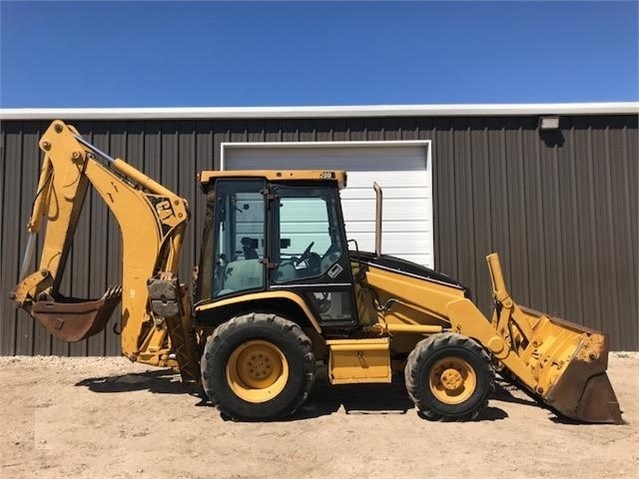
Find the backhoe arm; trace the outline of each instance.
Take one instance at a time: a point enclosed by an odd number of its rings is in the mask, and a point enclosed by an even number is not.
[[[179,263],[184,232],[189,218],[188,205],[186,201],[120,159],[113,159],[82,139],[74,128],[59,121],[54,121],[38,143],[45,155],[31,217],[28,224],[29,240],[19,283],[11,296],[17,306],[24,309],[37,319],[55,336],[66,341],[78,341],[102,330],[122,295],[122,352],[130,359],[157,365],[170,364],[169,355],[171,350],[165,318],[154,315],[150,308],[147,285],[152,283],[151,277],[162,274],[164,279],[175,276]],[[101,299],[88,301],[65,297],[59,293],[59,286],[89,185],[94,188],[114,215],[120,227],[122,242],[122,287],[111,288]],[[35,235],[40,232],[43,218],[46,222],[39,268],[33,273],[26,276],[35,244]],[[182,286],[178,285],[181,317],[177,319],[184,329],[182,338],[190,337],[190,311]],[[97,161],[98,156],[107,161],[108,167]]]

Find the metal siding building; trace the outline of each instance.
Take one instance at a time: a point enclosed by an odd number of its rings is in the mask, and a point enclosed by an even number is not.
[[[70,345],[53,339],[23,311],[16,311],[6,295],[16,285],[26,244],[26,227],[42,161],[37,139],[56,116],[76,126],[85,138],[112,155],[120,157],[191,201],[193,219],[186,238],[181,278],[190,278],[191,266],[196,265],[205,204],[195,179],[200,170],[220,168],[221,143],[410,140],[432,140],[433,221],[435,267],[470,286],[475,300],[484,314],[490,310],[490,285],[484,258],[489,251],[500,251],[510,292],[519,303],[610,333],[614,350],[639,350],[638,265],[638,104],[623,104],[499,106],[383,107],[139,110],[1,110],[0,225],[0,289],[3,298],[0,316],[0,355],[119,355],[119,337],[112,331],[120,310],[105,331],[82,342]],[[63,293],[81,297],[99,297],[109,285],[120,282],[120,249],[117,225],[95,193],[88,196],[63,282]],[[560,131],[540,132],[539,118],[545,114],[560,114]]]

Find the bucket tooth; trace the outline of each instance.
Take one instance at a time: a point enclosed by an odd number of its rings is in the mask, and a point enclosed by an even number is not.
[[[102,297],[96,300],[87,300],[75,298],[61,297],[56,299],[41,301],[35,301],[31,307],[30,314],[41,323],[46,330],[56,338],[66,342],[75,342],[80,341],[96,334],[103,330],[121,299],[122,287],[118,285],[108,289]]]

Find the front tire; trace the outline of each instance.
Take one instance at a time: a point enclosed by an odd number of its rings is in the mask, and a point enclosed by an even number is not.
[[[202,361],[202,382],[208,396],[222,413],[234,419],[253,420],[270,420],[285,417],[293,413],[307,398],[315,378],[315,360],[311,348],[311,342],[298,325],[289,320],[273,314],[253,313],[233,318],[218,327],[207,342]]]
[[[439,333],[431,336],[419,342],[408,358],[405,370],[406,387],[409,395],[417,407],[428,420],[454,420],[461,421],[474,419],[488,403],[488,397],[494,393],[494,372],[488,355],[478,343],[471,339],[462,335],[450,333]]]

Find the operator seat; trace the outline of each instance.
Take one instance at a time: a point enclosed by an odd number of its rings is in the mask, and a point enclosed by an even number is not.
[[[258,289],[263,285],[263,264],[257,259],[233,261],[227,264],[225,268],[224,278],[224,288],[217,293],[216,297],[222,296],[236,292]]]

